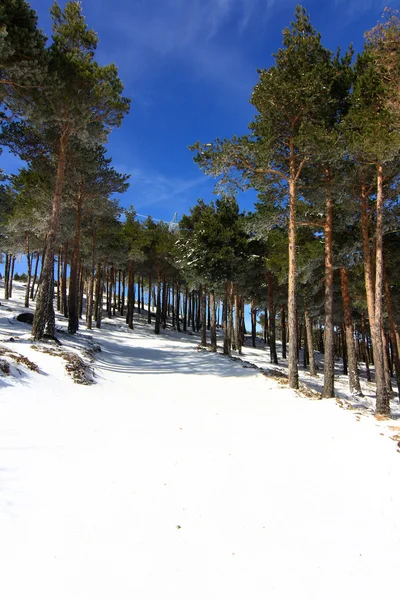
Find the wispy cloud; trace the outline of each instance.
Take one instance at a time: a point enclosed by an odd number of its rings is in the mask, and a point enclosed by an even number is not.
[[[207,178],[203,175],[194,178],[176,177],[167,177],[158,172],[153,172],[138,168],[128,169],[118,166],[119,170],[132,174],[131,175],[129,192],[121,199],[125,205],[132,204],[138,213],[155,217],[165,218],[171,212],[171,217],[175,212],[182,213],[188,205],[192,205],[209,184]]]
[[[335,0],[335,6],[340,7],[343,11],[343,16],[348,20],[352,20],[358,18],[363,14],[368,12],[372,10],[377,11],[383,12],[384,8],[389,4],[393,4],[393,2],[391,3],[386,0]]]
[[[113,33],[113,39],[118,40],[115,49],[116,61],[131,79],[146,80],[152,69],[161,70],[172,61],[182,61],[190,67],[194,77],[200,76],[213,82],[218,79],[222,86],[237,87],[237,82],[242,80],[246,71],[251,73],[252,69],[248,67],[245,50],[242,45],[241,51],[235,50],[235,44],[228,36],[238,36],[249,27],[257,14],[262,14],[277,1],[275,0],[208,0],[149,0],[145,2],[124,2],[116,4],[112,11],[105,11],[96,17]]]

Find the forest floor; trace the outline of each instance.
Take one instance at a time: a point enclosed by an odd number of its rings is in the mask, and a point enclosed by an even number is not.
[[[4,600],[246,600],[320,600],[389,598],[397,595],[400,552],[400,420],[377,421],[371,413],[373,393],[359,400],[347,398],[344,384],[338,376],[339,399],[321,400],[316,393],[291,391],[284,382],[285,366],[271,367],[265,348],[245,349],[243,358],[273,371],[270,377],[244,363],[198,349],[199,337],[166,330],[156,337],[143,316],[136,316],[134,331],[128,330],[122,318],[103,321],[102,330],[80,330],[76,336],[67,335],[65,318],[57,319],[60,346],[53,343],[32,344],[30,326],[14,320],[22,308],[23,285],[15,284],[15,298],[0,304],[0,590]],[[75,384],[73,375],[92,385]],[[312,385],[318,391],[321,374]],[[399,405],[393,402],[394,418]]]

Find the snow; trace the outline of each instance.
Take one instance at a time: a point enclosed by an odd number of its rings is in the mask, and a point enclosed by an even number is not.
[[[58,335],[64,347],[81,355],[91,340],[103,348],[89,368],[94,369],[96,385],[76,385],[65,372],[63,359],[31,349],[30,327],[14,320],[24,288],[16,284],[16,299],[4,302],[0,308],[0,345],[24,355],[39,365],[39,374],[21,365],[12,366],[13,376],[0,377],[0,534],[1,597],[10,600],[174,599],[179,600],[341,599],[391,597],[398,587],[398,563],[400,556],[400,456],[392,436],[398,421],[378,422],[364,410],[344,410],[333,400],[317,400],[301,396],[275,380],[217,354],[197,351],[198,337],[165,330],[160,337],[135,313],[135,330],[129,331],[121,318],[103,321],[102,330],[80,330],[77,336]],[[246,358],[262,363],[265,351],[248,349]],[[65,329],[65,321],[60,318],[58,324]],[[7,343],[11,335],[20,340]]]

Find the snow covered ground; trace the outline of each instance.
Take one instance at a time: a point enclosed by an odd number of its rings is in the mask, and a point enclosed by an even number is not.
[[[38,373],[10,360],[12,374],[0,378],[0,591],[4,600],[159,600],[255,600],[387,598],[397,595],[400,552],[400,456],[391,437],[400,434],[397,420],[379,422],[362,410],[342,410],[334,400],[316,400],[301,396],[280,383],[223,356],[197,351],[198,338],[168,331],[157,337],[143,320],[130,332],[122,319],[104,321],[102,330],[82,330],[74,337],[59,333],[63,348],[87,358],[83,351],[95,342],[103,348],[93,361],[95,386],[78,385],[65,373],[65,360],[31,348],[30,327],[15,321],[23,286],[16,285],[16,299],[0,302],[0,346],[26,356],[40,367]],[[265,350],[246,350],[246,359],[264,362]]]

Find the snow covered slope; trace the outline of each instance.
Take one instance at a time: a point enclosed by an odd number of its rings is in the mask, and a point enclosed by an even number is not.
[[[95,343],[102,348],[88,368],[94,369],[95,386],[76,385],[66,372],[64,359],[31,349],[30,327],[13,320],[19,300],[13,300],[0,307],[0,345],[26,356],[38,365],[38,374],[22,364],[12,363],[13,375],[0,377],[0,591],[4,600],[213,600],[370,599],[394,597],[397,593],[400,550],[400,456],[388,434],[397,421],[382,424],[369,417],[342,410],[334,400],[317,401],[302,397],[277,382],[228,359],[196,350],[198,338],[167,331],[156,337],[144,322],[129,332],[121,319],[105,323],[101,331],[80,331],[76,338],[59,333],[64,347],[85,357],[84,350]]]

